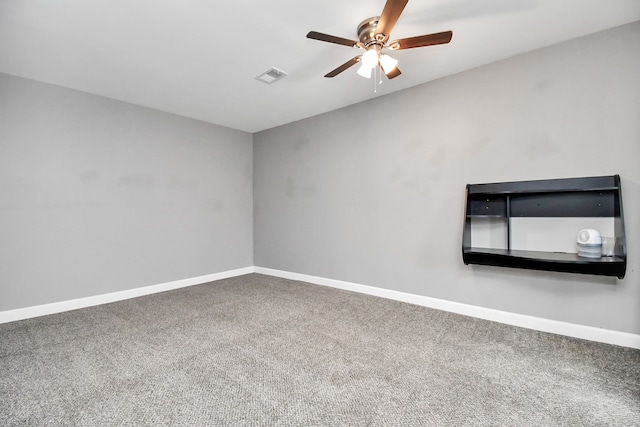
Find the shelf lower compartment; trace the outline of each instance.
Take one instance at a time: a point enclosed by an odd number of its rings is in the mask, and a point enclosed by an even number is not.
[[[626,268],[626,261],[619,257],[611,257],[591,258],[581,257],[576,253],[548,252],[516,250],[481,248],[463,248],[463,260],[465,264],[475,264],[552,271],[610,276],[614,276],[623,279]]]

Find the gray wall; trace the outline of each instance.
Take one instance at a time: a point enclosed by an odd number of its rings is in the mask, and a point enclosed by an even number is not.
[[[50,85],[0,74],[0,311],[152,285],[245,267],[253,265],[252,222],[252,134],[221,127]]]
[[[254,260],[258,266],[346,281],[550,319],[640,334],[640,102],[640,22],[516,57],[400,92],[254,135]],[[466,265],[462,264],[461,249],[465,184],[472,183],[604,175],[621,174],[627,234],[628,264],[626,279]]]

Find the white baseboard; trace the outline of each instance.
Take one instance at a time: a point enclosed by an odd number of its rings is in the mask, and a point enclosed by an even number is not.
[[[632,348],[640,349],[640,335],[547,319],[486,308],[418,295],[336,280],[260,267],[254,267],[255,273],[295,280],[386,298],[473,317],[555,334]]]
[[[390,299],[478,318],[550,333],[621,346],[640,349],[640,335],[569,323],[491,309],[418,295],[337,280],[261,267],[248,267],[238,269],[117,292],[0,312],[0,324],[124,300],[243,275],[253,273],[257,273],[316,284]]]
[[[244,268],[185,279],[122,291],[64,301],[0,312],[0,324],[20,320],[88,307],[129,299],[151,294],[182,288],[252,273],[254,272],[253,266]]]

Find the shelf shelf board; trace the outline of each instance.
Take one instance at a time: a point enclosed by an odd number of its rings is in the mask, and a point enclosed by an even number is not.
[[[602,192],[617,191],[619,187],[599,187],[595,188],[575,188],[553,189],[539,189],[517,190],[474,190],[470,192],[470,195],[475,198],[482,198],[483,196],[512,195],[518,196],[519,195],[544,194],[551,193],[585,193]]]
[[[472,185],[469,189],[469,196],[476,197],[484,195],[517,195],[534,194],[555,193],[559,194],[564,193],[589,192],[591,193],[600,191],[605,192],[619,190],[619,176],[610,176],[552,179],[531,181],[509,182],[478,184]]]
[[[540,270],[547,270],[576,273],[623,277],[626,267],[626,262],[624,258],[614,256],[610,257],[591,258],[581,257],[576,253],[552,252],[514,250],[470,247],[463,249],[463,259],[466,264],[476,264]]]

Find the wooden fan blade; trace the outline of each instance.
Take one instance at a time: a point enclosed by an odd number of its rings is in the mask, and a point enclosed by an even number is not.
[[[317,32],[311,30],[306,37],[312,39],[346,46],[353,47],[357,47],[357,41],[347,39],[339,37]]]
[[[347,69],[351,67],[357,63],[360,62],[362,56],[360,55],[353,58],[325,75],[324,77],[331,78],[332,78],[341,73]]]
[[[395,67],[387,74],[386,75],[388,79],[392,79],[400,75],[401,73],[401,72],[398,67]]]
[[[394,50],[400,50],[434,45],[450,43],[452,36],[452,31],[448,31],[444,32],[401,39],[395,41],[390,44],[390,48]]]
[[[380,17],[376,30],[376,35],[380,34],[384,35],[383,42],[387,41],[392,30],[408,2],[408,0],[387,0],[387,1]]]

